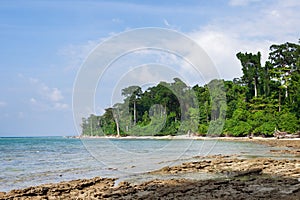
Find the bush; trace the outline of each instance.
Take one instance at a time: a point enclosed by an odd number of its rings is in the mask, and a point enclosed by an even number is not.
[[[298,129],[299,131],[299,122],[295,114],[286,112],[281,112],[283,113],[280,113],[277,119],[278,119],[278,128],[280,131],[284,131],[290,133],[295,133]]]
[[[233,119],[231,119],[226,121],[224,133],[231,136],[245,136],[249,134],[251,130],[252,127],[246,122],[242,121],[237,121]]]
[[[208,130],[208,126],[205,124],[200,124],[198,130],[199,135],[204,136],[206,135]]]
[[[256,128],[253,132],[256,133],[262,134],[266,136],[272,136],[274,132],[275,126],[276,128],[276,123],[274,122],[266,122],[264,123],[260,126]]]
[[[221,136],[223,132],[224,122],[224,120],[220,119],[216,120],[212,120],[209,125],[207,133],[208,136]]]

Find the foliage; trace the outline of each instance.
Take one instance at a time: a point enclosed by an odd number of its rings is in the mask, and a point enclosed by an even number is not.
[[[201,86],[197,85],[190,87],[178,78],[174,78],[172,83],[162,82],[143,91],[140,86],[130,86],[122,90],[124,102],[116,104],[111,108],[107,108],[101,116],[92,115],[82,119],[82,134],[91,136],[100,135],[124,135],[162,135],[193,134],[213,136],[226,135],[236,136],[257,135],[272,136],[275,129],[291,133],[297,133],[300,129],[300,45],[295,43],[271,44],[269,58],[263,66],[261,62],[261,53],[244,53],[240,52],[236,54],[241,64],[243,74],[240,78],[236,78],[231,81],[227,80],[211,80],[208,84]]]
[[[298,129],[299,131],[299,119],[296,118],[295,114],[288,112],[283,112],[279,114],[278,119],[278,128],[283,131],[285,131],[289,133],[295,133]]]

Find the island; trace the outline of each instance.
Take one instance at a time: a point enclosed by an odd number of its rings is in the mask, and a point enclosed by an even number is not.
[[[196,85],[191,87],[178,78],[174,78],[174,83],[162,82],[143,91],[139,86],[131,86],[123,89],[124,102],[116,104],[109,108],[101,115],[91,115],[83,118],[81,138],[106,137],[120,138],[141,137],[163,137],[163,139],[200,139],[231,140],[239,142],[257,143],[277,147],[269,153],[282,156],[276,157],[245,157],[241,155],[219,155],[197,156],[191,161],[172,166],[166,166],[160,169],[144,173],[143,176],[154,175],[158,178],[139,183],[115,178],[98,177],[43,185],[5,192],[0,192],[0,199],[281,199],[300,199],[300,141],[299,137],[300,99],[300,74],[299,45],[287,42],[283,44],[275,44],[270,47],[269,59],[262,66],[260,53],[240,53],[236,55],[241,63],[243,73],[242,77],[232,80],[212,80],[207,84],[203,86]],[[203,173],[211,175],[207,178],[201,179],[189,178]]]

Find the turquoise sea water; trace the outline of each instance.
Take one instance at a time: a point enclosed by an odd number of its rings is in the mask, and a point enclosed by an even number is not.
[[[141,173],[180,163],[191,160],[192,156],[219,154],[241,154],[247,156],[272,156],[269,152],[270,148],[262,145],[244,142],[235,142],[211,140],[166,140],[144,139],[81,139],[57,137],[33,137],[31,138],[0,138],[0,191],[7,191],[46,183],[50,183],[83,178],[91,178],[96,176],[107,177],[133,177]]]

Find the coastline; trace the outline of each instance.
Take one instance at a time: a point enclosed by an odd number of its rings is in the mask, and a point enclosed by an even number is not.
[[[165,167],[159,170],[148,172],[159,177],[167,176],[178,177],[170,179],[155,179],[139,183],[132,183],[125,180],[117,184],[117,179],[96,177],[92,179],[86,179],[63,182],[55,184],[48,184],[17,190],[13,190],[7,193],[0,192],[0,199],[56,199],[60,198],[67,199],[106,199],[142,199],[146,198],[167,199],[173,198],[188,199],[192,198],[227,199],[237,198],[256,199],[297,199],[300,195],[300,163],[299,154],[295,153],[293,157],[288,159],[256,158],[243,158],[238,155],[224,156],[220,155],[201,157],[196,157],[194,162],[183,163],[179,165],[171,167]],[[246,142],[251,142],[280,147],[287,147],[284,151],[272,153],[289,154],[293,151],[300,153],[300,139],[255,138],[233,138],[221,137],[217,138],[197,137],[197,139],[207,139]],[[190,173],[195,174],[203,173],[216,174],[220,178],[211,178],[203,180],[199,180],[184,178],[180,178]],[[159,137],[159,139],[193,139],[191,137],[175,136],[170,137]],[[127,137],[121,139],[158,139],[157,137]]]
[[[174,136],[168,135],[166,136],[124,136],[120,137],[114,136],[75,136],[75,138],[82,139],[116,139],[121,140],[132,139],[136,140],[141,139],[162,140],[218,140],[227,141],[248,142],[252,142],[256,143],[270,146],[299,148],[300,150],[300,138],[284,138],[278,139],[275,137],[258,137],[260,136],[250,138],[248,137],[216,137],[200,136],[178,135]]]
[[[278,139],[275,137],[267,137],[255,136],[250,138],[246,136],[242,137],[224,136],[200,136],[184,134],[185,135],[177,135],[171,136],[173,135],[157,136],[121,136],[119,137],[114,135],[106,136],[88,136],[84,135],[76,136],[70,136],[70,138],[85,139],[133,139],[181,139],[210,140],[218,139],[231,140],[249,140],[247,141],[256,140],[300,140],[300,137],[290,138],[284,138]]]

